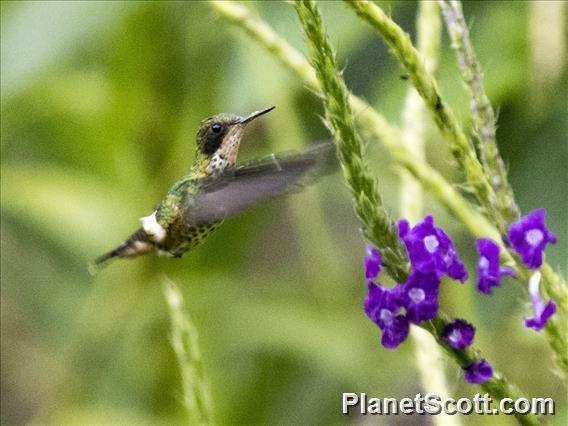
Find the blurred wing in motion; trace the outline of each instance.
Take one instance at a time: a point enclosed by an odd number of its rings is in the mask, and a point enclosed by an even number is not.
[[[262,200],[276,197],[296,191],[314,182],[317,178],[331,173],[337,169],[338,162],[336,156],[335,145],[331,142],[323,142],[302,150],[274,155],[242,165],[227,171],[218,177],[206,180],[199,193],[188,199],[185,206],[184,219],[188,225],[196,225],[209,223],[239,214],[243,211],[252,207]]]

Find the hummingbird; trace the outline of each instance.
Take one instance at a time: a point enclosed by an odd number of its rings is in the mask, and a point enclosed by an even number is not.
[[[189,173],[176,182],[151,214],[141,218],[142,226],[116,248],[97,258],[93,265],[100,268],[115,258],[132,258],[153,252],[162,255],[179,257],[201,243],[229,217],[234,216],[266,199],[286,194],[313,182],[317,178],[332,171],[336,164],[335,145],[331,142],[318,143],[299,151],[269,156],[236,166],[238,151],[246,126],[257,118],[273,110],[274,106],[244,116],[228,113],[221,113],[205,119],[201,122],[196,138],[196,148],[194,161]]]

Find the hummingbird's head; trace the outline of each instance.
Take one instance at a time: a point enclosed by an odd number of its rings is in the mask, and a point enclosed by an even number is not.
[[[200,170],[209,176],[222,172],[225,168],[235,166],[237,155],[244,129],[248,124],[256,118],[274,109],[276,107],[271,107],[263,110],[256,111],[244,117],[235,114],[223,113],[210,117],[202,121],[197,134],[196,163]]]

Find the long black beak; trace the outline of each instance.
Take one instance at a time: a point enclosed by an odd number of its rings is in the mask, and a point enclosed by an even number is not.
[[[271,111],[276,107],[272,105],[272,107],[257,111],[254,112],[245,117],[242,118],[239,122],[239,124],[243,124],[248,123],[258,117],[267,113]]]

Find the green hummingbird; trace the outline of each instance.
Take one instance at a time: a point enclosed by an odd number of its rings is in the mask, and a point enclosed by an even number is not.
[[[202,121],[197,134],[195,159],[189,173],[174,184],[166,196],[151,214],[141,218],[142,226],[119,246],[96,259],[94,263],[99,267],[116,258],[131,258],[152,252],[162,255],[179,257],[206,239],[228,217],[233,216],[255,205],[262,200],[285,194],[312,182],[318,177],[331,171],[336,163],[335,148],[333,142],[323,142],[297,152],[290,152],[255,160],[240,166],[236,166],[237,155],[245,127],[256,118],[275,109],[271,107],[251,113],[247,116],[225,113],[218,114]]]

